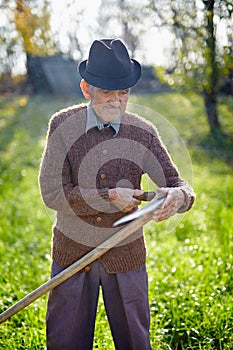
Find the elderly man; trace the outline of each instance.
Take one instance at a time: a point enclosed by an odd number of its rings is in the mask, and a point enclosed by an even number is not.
[[[147,173],[158,187],[158,191],[167,196],[162,208],[153,213],[153,218],[157,221],[165,220],[177,212],[185,212],[191,208],[195,196],[191,186],[182,179],[162,143],[154,126],[139,116],[126,112],[127,103],[131,87],[137,83],[141,75],[141,65],[135,60],[130,58],[125,44],[119,39],[94,40],[90,49],[88,59],[80,63],[79,70],[82,80],[80,85],[84,96],[90,103],[70,107],[55,114],[51,120],[40,172],[40,184],[42,197],[46,205],[57,212],[57,218],[53,228],[52,265],[52,276],[57,274],[114,233],[120,229],[113,228],[113,223],[123,216],[136,210],[140,202],[140,197],[144,192],[140,186],[142,174]],[[150,318],[146,264],[146,252],[142,228],[116,247],[112,248],[95,262],[50,292],[47,313],[47,349],[52,350],[92,350],[95,322],[100,285],[102,289],[105,307],[115,346],[119,350],[151,350],[149,332]]]

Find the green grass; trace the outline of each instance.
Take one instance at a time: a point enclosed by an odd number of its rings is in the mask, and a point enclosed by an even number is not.
[[[173,93],[161,95],[131,96],[131,103],[146,106],[164,116],[178,131],[185,143],[192,160],[193,185],[197,194],[197,200],[192,210],[183,217],[182,221],[176,223],[174,231],[167,233],[167,223],[154,224],[150,222],[146,227],[146,240],[148,251],[149,293],[151,309],[151,338],[154,350],[169,349],[204,349],[233,349],[233,315],[232,304],[233,282],[233,162],[233,147],[232,100],[224,98],[220,101],[219,112],[223,131],[214,137],[208,135],[208,127],[201,98],[194,95],[183,95]],[[40,160],[49,116],[58,109],[73,102],[39,97],[13,97],[0,99],[0,223],[0,309],[5,310],[28,293],[49,279],[50,267],[50,245],[52,221],[40,198],[37,179]],[[0,349],[12,350],[43,349],[45,345],[45,317],[47,296],[44,296],[0,326]],[[94,348],[112,350],[114,347],[101,298],[98,309]],[[148,113],[149,117],[153,122],[153,113]]]

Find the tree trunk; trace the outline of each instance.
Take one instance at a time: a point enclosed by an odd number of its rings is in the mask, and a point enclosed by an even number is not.
[[[214,132],[215,130],[220,128],[220,125],[218,117],[217,108],[218,83],[218,70],[216,58],[216,41],[214,23],[214,6],[215,0],[206,0],[208,1],[203,1],[205,5],[206,17],[206,78],[206,84],[204,88],[204,95],[205,107],[211,132]]]
[[[206,114],[207,114],[210,131],[213,133],[215,130],[220,128],[220,125],[218,117],[217,108],[217,101],[216,96],[212,93],[211,92],[209,93],[205,91],[204,94],[204,98]]]

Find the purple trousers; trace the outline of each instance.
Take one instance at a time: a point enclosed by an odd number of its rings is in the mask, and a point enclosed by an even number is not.
[[[107,274],[102,266],[100,262],[93,263],[89,272],[80,272],[75,275],[60,285],[50,292],[49,296],[46,320],[47,324],[47,350],[91,350],[93,345],[95,321],[100,285],[102,288],[103,296],[106,312],[110,326],[116,350],[152,350],[149,335],[150,315],[148,297],[148,284],[146,267],[144,266],[137,270],[125,273],[111,274]],[[54,276],[63,269],[54,263],[52,264],[52,276]]]

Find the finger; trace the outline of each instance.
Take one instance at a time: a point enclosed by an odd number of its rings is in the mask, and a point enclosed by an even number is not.
[[[158,221],[160,217],[162,217],[164,214],[164,210],[160,208],[160,209],[155,210],[152,215],[152,218],[156,221]]]
[[[177,191],[174,191],[172,190],[168,192],[166,199],[164,203],[163,208],[170,207],[177,207],[178,205],[178,198]]]
[[[166,196],[166,198],[161,207],[161,208],[165,208],[168,204],[169,206],[169,200],[168,196],[169,194],[169,190],[168,188],[160,187],[162,188],[158,188],[157,191],[157,192]]]
[[[131,211],[131,210],[139,205],[140,205],[141,201],[140,201],[136,199],[132,199],[122,210],[123,212],[127,212]]]
[[[133,201],[132,201],[134,206],[137,206],[141,204],[141,201],[139,199],[135,199],[134,197]]]
[[[163,209],[160,209],[153,212],[152,218],[157,222],[165,220],[172,216],[176,214],[177,211],[175,207],[174,206],[170,206]]]
[[[133,199],[130,204],[129,209],[130,210],[134,209],[134,208],[138,207],[139,204],[140,206],[141,201],[137,200],[138,199]]]
[[[143,195],[144,194],[144,190],[135,189],[137,190],[133,190],[132,196],[135,197],[139,197]]]
[[[145,192],[141,195],[139,196],[135,196],[134,194],[134,198],[135,198],[141,201],[148,201],[152,200],[155,196],[155,192]]]

